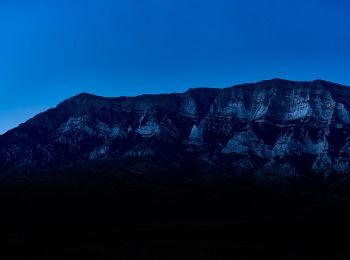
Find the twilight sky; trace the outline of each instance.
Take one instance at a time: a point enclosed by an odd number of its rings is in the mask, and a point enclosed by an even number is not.
[[[346,0],[49,0],[0,0],[0,134],[35,115],[80,92],[86,92],[106,96],[135,95],[145,93],[181,92],[190,87],[226,87],[239,83],[251,82],[278,77],[294,80],[325,79],[350,86],[350,1]]]

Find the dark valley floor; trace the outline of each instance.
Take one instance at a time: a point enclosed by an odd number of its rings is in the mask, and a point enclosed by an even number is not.
[[[74,172],[62,172],[58,175],[45,173],[31,177],[31,181],[23,180],[23,176],[3,179],[1,187],[1,254],[7,257],[22,257],[31,256],[54,259],[75,259],[92,257],[98,259],[230,259],[234,258],[243,259],[259,258],[264,256],[273,259],[346,259],[350,256],[348,243],[350,208],[350,197],[343,191],[335,191],[325,187],[281,188],[248,182],[224,180],[212,182],[207,179],[195,182],[179,177],[154,180],[148,176],[99,173]]]

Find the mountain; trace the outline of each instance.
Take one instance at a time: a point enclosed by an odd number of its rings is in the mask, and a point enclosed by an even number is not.
[[[33,171],[53,169],[60,170],[83,167],[141,173],[197,172],[209,176],[231,175],[240,177],[284,182],[306,180],[310,179],[333,182],[346,178],[349,174],[350,165],[350,88],[326,81],[298,82],[279,79],[273,79],[251,84],[245,84],[222,89],[208,88],[190,89],[184,93],[149,95],[130,97],[107,98],[83,93],[62,102],[56,107],[38,115],[16,128],[0,136],[0,168],[2,172]]]
[[[18,255],[22,258],[32,255],[37,259],[87,258],[106,259],[179,259],[255,259],[264,256],[269,259],[349,259],[348,243],[350,210],[350,172],[350,88],[326,81],[298,82],[275,79],[251,84],[245,84],[223,89],[190,89],[184,93],[106,98],[83,93],[64,101],[56,107],[38,115],[16,128],[0,136],[0,191],[1,255],[8,259]]]

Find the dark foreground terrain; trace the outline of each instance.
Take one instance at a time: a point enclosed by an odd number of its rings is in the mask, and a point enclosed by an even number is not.
[[[158,177],[143,175],[106,172],[76,172],[23,174],[3,176],[1,180],[1,254],[5,259],[33,257],[47,259],[78,259],[82,258],[111,259],[258,259],[265,257],[272,259],[350,259],[350,248],[348,243],[350,206],[347,192],[321,184],[301,187],[260,185],[252,181],[244,181],[227,176],[212,179],[207,176],[184,174]]]

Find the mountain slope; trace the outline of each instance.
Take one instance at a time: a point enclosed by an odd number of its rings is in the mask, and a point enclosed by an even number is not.
[[[282,181],[310,178],[333,180],[345,177],[349,174],[350,152],[350,88],[325,81],[298,82],[274,79],[251,84],[245,84],[223,89],[191,89],[183,93],[176,94],[144,95],[136,97],[105,98],[83,93],[64,101],[55,108],[46,111],[0,137],[0,167],[2,171],[69,168],[78,165],[111,164],[113,168],[137,172],[168,172],[197,171],[203,173],[221,173],[238,176],[251,176]]]

